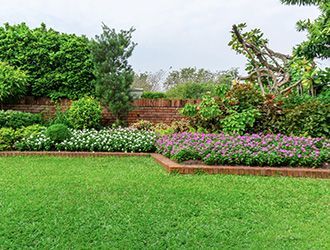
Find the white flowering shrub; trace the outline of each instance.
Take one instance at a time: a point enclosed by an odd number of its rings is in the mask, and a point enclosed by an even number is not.
[[[130,128],[119,128],[117,129],[106,129],[98,131],[93,129],[77,130],[71,130],[72,136],[60,143],[56,143],[50,140],[45,134],[41,134],[24,139],[16,144],[16,147],[20,150],[27,150],[31,151],[42,150],[55,150],[53,149],[64,151],[92,151],[115,152],[155,152],[155,144],[156,136],[154,132],[148,131],[141,131]]]

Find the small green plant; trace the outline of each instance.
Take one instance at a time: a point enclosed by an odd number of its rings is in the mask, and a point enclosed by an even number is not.
[[[74,102],[73,102],[70,108],[68,109],[66,118],[69,123],[73,128],[77,129],[98,128],[100,125],[102,109],[98,101],[91,97],[84,97]]]
[[[46,136],[48,137],[53,141],[57,143],[59,143],[67,139],[71,136],[71,133],[67,126],[63,124],[54,124],[47,128],[47,129],[45,132]]]
[[[260,114],[257,110],[253,109],[249,109],[251,110],[247,110],[240,112],[238,112],[234,110],[231,110],[229,115],[222,119],[220,123],[221,123],[222,129],[223,132],[229,134],[237,134],[241,135],[245,132],[246,132],[248,128],[252,128],[255,122],[256,118],[256,117],[260,116]]]
[[[13,149],[14,144],[16,139],[15,130],[11,128],[0,128],[0,151],[6,150],[10,150]]]
[[[153,128],[154,124],[152,122],[144,120],[140,120],[136,122],[131,125],[131,127],[136,129],[141,130],[149,131],[153,130]]]
[[[141,98],[150,99],[156,99],[165,98],[167,97],[165,93],[161,92],[143,92],[142,96],[141,97]]]

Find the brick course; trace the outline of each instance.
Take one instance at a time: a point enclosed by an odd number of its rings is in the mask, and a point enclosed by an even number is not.
[[[195,103],[199,101],[191,100],[178,100],[156,99],[138,99],[133,102],[133,109],[129,114],[127,118],[128,123],[131,124],[141,119],[150,121],[156,123],[160,122],[169,123],[182,118],[178,110],[183,107],[187,103]],[[26,112],[37,113],[43,113],[46,117],[50,117],[54,116],[56,109],[56,105],[60,106],[63,111],[67,110],[69,108],[72,101],[68,99],[61,99],[55,103],[48,98],[44,97],[31,97],[27,96],[15,102],[9,103],[4,103],[0,104],[0,109],[9,110],[14,110]],[[103,108],[102,115],[102,123],[105,125],[109,125],[114,121],[114,117],[108,112],[106,108]]]

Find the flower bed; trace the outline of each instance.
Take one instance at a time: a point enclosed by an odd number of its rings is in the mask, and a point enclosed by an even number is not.
[[[20,150],[25,151],[47,151],[51,150],[74,151],[91,151],[114,152],[155,152],[155,145],[156,136],[154,132],[137,130],[128,128],[121,128],[119,129],[106,129],[98,131],[93,129],[87,130],[71,130],[71,136],[67,139],[61,142],[57,143],[53,141],[44,133],[33,135],[16,143],[16,147]]]
[[[257,134],[241,136],[230,136],[222,134],[179,133],[175,134],[164,136],[156,141],[156,147],[158,152],[166,156],[179,162],[190,160],[200,160],[209,165],[235,165],[258,166],[272,166],[277,167],[281,166],[302,167],[322,167],[325,163],[329,161],[330,149],[330,145],[329,140],[318,138],[290,137],[279,134],[275,135],[271,134],[267,135],[261,135]]]

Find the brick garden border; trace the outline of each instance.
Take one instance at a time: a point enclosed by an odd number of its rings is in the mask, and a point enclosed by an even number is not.
[[[173,161],[162,155],[154,153],[134,153],[112,152],[79,152],[57,151],[41,151],[31,152],[9,151],[0,152],[0,157],[15,156],[50,156],[73,157],[96,157],[115,156],[119,157],[134,156],[151,156],[157,162],[163,166],[168,172],[173,172],[181,174],[194,174],[198,172],[204,172],[210,174],[220,174],[243,175],[272,176],[306,177],[311,178],[317,178],[330,179],[330,169],[297,168],[291,168],[285,167],[281,168],[271,167],[260,167],[238,166],[218,166],[196,165],[183,165]]]

